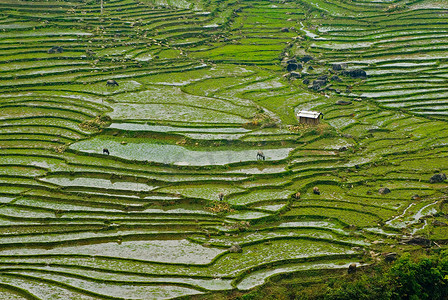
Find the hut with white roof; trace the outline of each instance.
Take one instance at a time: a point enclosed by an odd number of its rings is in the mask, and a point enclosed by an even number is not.
[[[317,125],[320,123],[320,119],[323,118],[323,114],[321,112],[309,111],[300,111],[297,113],[297,117],[300,123],[304,124]]]

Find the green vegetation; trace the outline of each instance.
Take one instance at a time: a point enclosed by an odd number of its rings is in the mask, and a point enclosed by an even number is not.
[[[225,294],[215,295],[214,299],[225,299],[230,298],[242,300],[273,299],[360,299],[446,299],[448,295],[447,281],[448,267],[448,253],[446,251],[428,256],[419,254],[417,259],[413,258],[407,253],[391,264],[383,263],[364,268],[354,274],[333,274],[324,271],[316,272],[307,272],[303,274],[283,274],[271,279],[265,286],[245,294]],[[308,280],[313,277],[326,278],[310,285]],[[206,299],[207,295],[202,297],[195,297],[192,299]]]

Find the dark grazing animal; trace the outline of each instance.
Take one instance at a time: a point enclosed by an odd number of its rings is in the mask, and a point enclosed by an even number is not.
[[[47,53],[52,54],[58,53],[62,53],[63,52],[63,48],[59,46],[54,46],[48,50]]]
[[[111,79],[109,79],[108,81],[107,79],[106,85],[109,86],[119,86],[119,85],[115,80]]]
[[[257,153],[257,160],[262,160],[264,161],[266,157],[265,156],[261,150],[260,149]]]
[[[106,148],[103,149],[103,154],[111,155],[110,154],[110,153],[108,149]]]

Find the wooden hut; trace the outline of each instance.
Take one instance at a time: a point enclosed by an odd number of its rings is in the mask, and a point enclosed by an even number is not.
[[[317,125],[320,123],[320,119],[323,118],[323,114],[321,112],[309,111],[300,111],[297,113],[297,117],[300,123],[304,124]]]

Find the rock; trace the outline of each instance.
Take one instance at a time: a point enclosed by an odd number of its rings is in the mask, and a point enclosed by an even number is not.
[[[347,151],[347,147],[343,146],[339,148],[338,151],[341,152]]]
[[[321,75],[316,78],[319,80],[323,80],[327,82],[328,78],[328,76],[326,75]]]
[[[313,187],[313,193],[317,195],[320,195],[320,191],[318,187]]]
[[[300,60],[301,62],[306,63],[314,59],[313,58],[311,55],[306,55],[300,58]]]
[[[335,75],[333,75],[330,79],[333,81],[342,82],[342,80],[339,76]]]
[[[438,220],[434,220],[432,223],[433,226],[448,226],[448,224]]]
[[[286,62],[286,64],[290,64],[294,63],[297,64],[297,59],[295,58],[290,58],[292,59],[288,59]]]
[[[314,70],[314,67],[310,66],[309,65],[308,70]]]
[[[294,71],[298,69],[298,65],[295,63],[291,63],[287,65],[287,71],[289,72]]]
[[[291,73],[290,71],[290,77],[293,78],[300,78],[302,77],[301,73],[292,71]]]
[[[339,64],[332,64],[332,70],[337,71],[338,71],[342,70],[342,66]]]
[[[307,78],[305,78],[302,82],[303,84],[308,85],[310,82],[311,81]]]
[[[289,32],[289,28],[285,27],[281,29],[281,32]]]
[[[414,200],[419,200],[422,198],[418,195],[416,194],[412,196],[411,199]]]
[[[314,80],[312,84],[312,89],[317,90],[319,90],[326,85],[326,81],[324,80]]]
[[[385,187],[381,188],[377,191],[381,194],[387,194],[391,192],[389,188]]]
[[[334,104],[339,105],[349,105],[353,103],[351,101],[343,100],[339,100]]]
[[[353,263],[349,265],[348,270],[348,274],[351,274],[356,272],[357,267],[356,263]]]
[[[350,138],[353,139],[354,137],[350,134],[342,134],[342,136],[346,138]]]
[[[416,236],[418,237],[410,237],[402,239],[401,242],[402,243],[413,245],[419,245],[424,247],[428,247],[431,245],[431,241],[429,239],[422,237]]]
[[[374,193],[370,190],[369,190],[365,193],[368,195],[372,195]]]
[[[438,183],[442,182],[447,179],[446,174],[442,173],[438,173],[440,174],[436,174],[432,176],[429,180],[430,183]]]
[[[228,249],[230,253],[241,253],[243,251],[241,246],[237,244],[233,245]]]
[[[351,70],[347,70],[343,71],[343,74],[349,76],[353,78],[367,78],[367,74],[364,70],[360,69],[355,69]]]
[[[332,64],[332,70],[336,71],[340,71],[346,68],[346,64],[341,64],[335,63],[337,64]]]
[[[395,261],[398,257],[398,254],[394,252],[389,252],[391,253],[384,253],[382,254],[384,258],[385,261],[387,262],[391,262]]]

